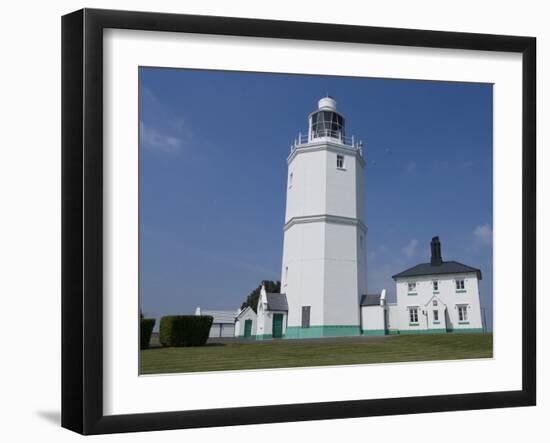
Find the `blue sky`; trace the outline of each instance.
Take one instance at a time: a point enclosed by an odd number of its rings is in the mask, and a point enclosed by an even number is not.
[[[198,307],[236,310],[249,293],[263,279],[280,280],[287,169],[286,161],[291,143],[299,131],[307,132],[307,115],[316,108],[318,99],[328,93],[337,99],[339,109],[346,117],[346,133],[363,139],[366,162],[366,206],[368,278],[369,293],[386,287],[392,301],[396,288],[390,276],[428,259],[431,236],[441,237],[443,260],[455,260],[481,269],[483,276],[480,286],[482,306],[487,309],[488,323],[492,325],[492,85],[481,84],[171,69],[140,68],[140,303],[145,314],[157,318],[163,315],[191,313]]]

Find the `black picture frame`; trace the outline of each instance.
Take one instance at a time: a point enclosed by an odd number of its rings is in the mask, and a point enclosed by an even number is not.
[[[525,406],[536,405],[536,92],[536,38],[526,37],[401,29],[190,15],[84,9],[63,16],[62,21],[62,426],[82,434],[95,434],[342,418]],[[522,53],[522,160],[523,231],[522,236],[522,390],[513,391],[349,401],[263,406],[106,416],[103,412],[103,344],[102,340],[103,216],[103,121],[103,30],[109,28],[325,41]]]

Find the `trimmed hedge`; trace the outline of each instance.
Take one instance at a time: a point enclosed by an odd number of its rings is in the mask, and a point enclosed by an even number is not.
[[[179,316],[166,316],[161,318],[159,338],[162,346],[169,347],[198,346],[203,346],[207,341],[213,320],[213,316],[181,315]]]
[[[149,346],[152,333],[156,321],[154,318],[150,318],[146,319],[142,318],[140,321],[140,349],[147,349]]]

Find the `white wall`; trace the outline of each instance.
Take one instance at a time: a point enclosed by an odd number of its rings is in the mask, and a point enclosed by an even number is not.
[[[302,306],[311,306],[310,325],[359,325],[358,297],[366,292],[366,235],[363,222],[364,202],[358,203],[359,193],[363,199],[363,191],[358,192],[357,188],[364,189],[364,170],[362,160],[358,159],[355,151],[322,142],[316,142],[296,149],[289,157],[288,175],[292,174],[292,185],[287,185],[287,203],[285,219],[287,223],[296,217],[313,217],[327,215],[359,220],[356,224],[344,224],[321,220],[312,220],[307,223],[298,223],[287,226],[284,239],[281,277],[282,292],[286,293],[289,306],[289,326],[301,326]],[[344,155],[344,168],[339,170],[336,166],[336,153]],[[364,247],[360,247],[362,235]]]
[[[327,205],[326,212],[330,214],[354,218],[358,218],[364,221],[364,215],[359,211],[363,206],[358,206],[358,189],[360,184],[364,184],[364,180],[360,178],[365,172],[361,162],[357,160],[357,153],[351,154],[345,151],[340,150],[336,151],[326,151],[327,165],[326,171],[327,175],[327,184],[326,195]],[[343,155],[344,159],[344,168],[340,169],[336,167],[337,159],[337,155]],[[353,113],[348,118],[349,121],[353,121]],[[355,181],[359,179],[358,183]]]
[[[256,335],[261,336],[268,335],[272,335],[273,331],[273,318],[274,314],[283,314],[283,323],[282,332],[283,336],[286,332],[287,322],[287,313],[284,311],[266,311],[258,309],[257,326]]]
[[[399,308],[397,304],[387,304],[388,319],[388,323],[387,328],[391,331],[395,331],[399,330],[400,321],[399,320]]]
[[[235,336],[244,336],[245,329],[245,320],[252,320],[251,335],[256,335],[257,323],[257,316],[255,312],[251,309],[246,309],[246,312],[238,316],[238,318],[235,324]]]
[[[19,340],[4,340],[4,354],[17,357],[17,364],[0,366],[1,413],[5,418],[0,434],[4,441],[55,441],[59,443],[90,440],[59,428],[60,390],[60,155],[60,15],[84,6],[234,16],[345,23],[367,25],[538,36],[539,125],[537,130],[540,149],[544,138],[548,139],[548,126],[544,123],[550,120],[550,88],[541,88],[542,81],[550,76],[550,29],[547,24],[548,13],[545,2],[530,0],[515,2],[466,0],[443,7],[438,0],[396,1],[371,3],[342,0],[336,5],[333,1],[319,0],[313,3],[284,0],[269,2],[207,0],[181,3],[164,0],[151,1],[140,0],[82,1],[66,0],[50,2],[26,1],[5,3],[3,11],[6,20],[1,29],[3,59],[13,69],[3,69],[0,74],[4,87],[0,108],[4,120],[0,167],[0,196],[6,216],[0,217],[1,268],[0,293],[4,295],[4,331],[18,331]],[[261,440],[265,443],[314,438],[318,442],[332,442],[346,435],[364,435],[367,431],[370,439],[382,441],[410,440],[412,429],[427,443],[439,441],[444,434],[446,443],[463,443],[465,432],[480,441],[516,442],[529,439],[535,441],[548,434],[548,416],[550,412],[550,385],[542,376],[539,382],[539,407],[411,415],[203,429],[94,437],[93,441],[178,442],[184,439],[233,443]],[[549,268],[550,232],[540,230],[550,222],[550,173],[549,154],[539,158],[539,185],[541,210],[539,214],[539,312],[545,312],[550,302],[542,295],[550,292],[550,281],[540,279],[541,271]],[[539,374],[546,374],[550,368],[549,355],[550,327],[548,322],[539,321]],[[20,317],[16,314],[26,312],[29,322],[40,327],[40,334],[33,328],[20,329]],[[35,343],[32,352],[22,352],[20,342]],[[464,432],[455,431],[458,424]]]
[[[324,301],[324,325],[359,325],[359,298],[360,294],[359,280],[364,280],[366,269],[359,269],[358,254],[365,251],[359,251],[358,242],[358,234],[359,228],[356,226],[327,223],[326,227],[325,242]]]
[[[396,282],[396,292],[397,296],[399,329],[408,330],[426,329],[430,320],[421,312],[427,310],[430,315],[434,307],[425,305],[436,295],[447,306],[447,328],[456,330],[465,329],[482,329],[482,323],[479,296],[479,288],[476,273],[464,273],[466,274],[424,276],[407,278],[399,278]],[[419,326],[409,326],[409,314],[407,306],[419,306]],[[458,305],[468,305],[468,322],[459,322]],[[456,279],[465,279],[465,292],[456,292],[455,283]],[[416,282],[416,295],[410,295],[408,289],[408,282]],[[432,283],[436,279],[439,283],[437,294],[433,291]]]
[[[288,176],[293,173],[292,187],[287,182],[287,202],[285,220],[286,224],[291,218],[309,215],[317,215],[326,213],[326,168],[327,156],[325,151],[308,152],[307,154],[298,154],[298,150],[289,161],[288,170]],[[301,122],[296,122],[297,128]],[[304,115],[304,120],[308,117]]]
[[[235,326],[231,324],[214,323],[211,328],[209,334],[209,338],[220,338],[220,337],[224,338],[233,337],[235,332]]]
[[[385,311],[383,307],[379,305],[373,306],[361,306],[361,327],[363,331],[368,330],[376,330],[378,331],[386,329],[385,323],[384,312]]]
[[[289,326],[301,326],[301,306],[312,306],[310,321],[312,325],[322,324],[324,308],[322,301],[324,290],[324,275],[325,271],[324,260],[324,245],[325,231],[323,223],[313,223],[309,224],[298,224],[293,226],[285,232],[282,263],[281,292],[286,293],[289,310]],[[285,267],[288,267],[288,280],[285,275]]]

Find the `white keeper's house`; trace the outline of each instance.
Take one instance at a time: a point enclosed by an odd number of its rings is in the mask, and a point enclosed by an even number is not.
[[[260,339],[283,338],[310,338],[336,336],[382,335],[396,333],[461,332],[482,330],[478,282],[481,278],[480,270],[452,261],[442,261],[441,246],[437,236],[432,239],[432,257],[430,263],[423,263],[395,275],[397,302],[393,304],[386,303],[386,291],[376,294],[367,294],[367,281],[365,205],[365,165],[362,143],[345,133],[345,117],[336,109],[336,101],[330,97],[323,97],[318,104],[318,109],[310,114],[307,135],[300,134],[292,146],[288,158],[288,177],[280,294],[268,293],[262,288],[256,312],[249,307],[238,313],[235,319],[234,336]]]
[[[480,270],[455,261],[442,261],[441,244],[438,237],[434,237],[431,242],[431,262],[417,265],[393,276],[396,283],[397,303],[386,305],[387,319],[386,328],[389,333],[463,332],[483,332],[483,326],[479,294],[479,281],[482,277]]]

